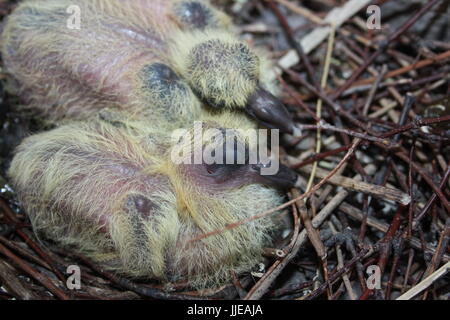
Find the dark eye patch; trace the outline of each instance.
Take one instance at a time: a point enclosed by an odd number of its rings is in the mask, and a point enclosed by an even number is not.
[[[145,90],[158,91],[162,99],[166,98],[172,94],[176,91],[186,91],[186,85],[182,81],[182,80],[171,68],[166,65],[162,63],[155,63],[148,65],[143,68],[141,74],[143,81],[143,89]]]
[[[209,176],[217,177],[218,182],[222,182],[236,175],[240,170],[248,165],[249,159],[248,148],[249,147],[245,146],[244,150],[239,150],[237,138],[233,137],[233,142],[228,144],[232,145],[232,149],[228,148],[224,142],[221,163],[204,164],[206,169]],[[245,153],[244,157],[240,156],[242,151],[246,152]],[[214,150],[210,153],[214,158],[215,154]],[[231,160],[231,164],[229,161],[226,160]],[[229,153],[233,153],[230,155]]]
[[[148,221],[158,208],[159,207],[149,199],[139,194],[130,194],[126,199],[124,205],[124,209],[128,215],[128,218],[131,224],[133,232],[135,239],[140,247],[145,248],[147,244],[146,242],[145,229],[144,223]]]
[[[217,23],[215,21],[213,12],[208,7],[201,3],[196,1],[186,1],[181,3],[175,8],[175,12],[182,22],[183,23],[194,28],[200,29],[204,29],[207,27],[217,27]]]

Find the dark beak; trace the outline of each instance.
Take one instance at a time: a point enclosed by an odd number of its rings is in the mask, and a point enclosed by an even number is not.
[[[296,172],[284,165],[280,164],[279,169],[277,173],[273,174],[266,175],[262,174],[262,169],[268,167],[272,163],[266,164],[259,163],[255,165],[252,165],[252,169],[259,173],[258,182],[262,184],[270,186],[275,188],[284,190],[293,188],[295,185],[298,177]]]
[[[294,130],[294,123],[290,115],[285,107],[280,100],[267,91],[259,87],[254,94],[249,97],[246,111],[254,118],[263,125],[269,128],[278,129],[284,133],[293,134]]]

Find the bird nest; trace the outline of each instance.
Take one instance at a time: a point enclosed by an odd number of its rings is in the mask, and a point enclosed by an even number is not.
[[[266,262],[243,274],[232,274],[233,281],[221,287],[195,291],[185,283],[159,284],[155,282],[133,280],[102,269],[87,258],[59,248],[51,243],[37,238],[6,177],[14,149],[26,135],[45,129],[32,116],[16,111],[21,99],[1,90],[0,141],[0,299],[233,299],[449,299],[450,286],[447,271],[450,266],[450,204],[449,199],[450,149],[450,32],[449,26],[450,4],[445,1],[405,1],[315,0],[304,2],[292,0],[261,1],[257,0],[227,1],[216,0],[216,4],[224,9],[233,19],[245,41],[267,48],[276,62],[282,98],[302,132],[301,137],[282,139],[282,160],[300,174],[297,188],[288,191],[282,214],[293,223],[285,244],[265,250]],[[78,266],[84,274],[81,288],[70,290],[71,266]],[[0,2],[0,16],[4,19],[17,4],[13,0]],[[2,89],[9,85],[3,67],[0,72]]]

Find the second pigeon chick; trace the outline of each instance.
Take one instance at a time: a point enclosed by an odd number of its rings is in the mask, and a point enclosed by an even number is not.
[[[49,120],[65,118],[84,118],[104,107],[115,107],[129,110],[129,114],[148,115],[154,119],[164,117],[172,122],[189,121],[198,117],[201,101],[219,109],[244,109],[264,125],[292,133],[293,123],[285,108],[274,96],[276,88],[269,76],[270,64],[263,54],[237,39],[232,31],[229,17],[211,6],[208,1],[162,0],[29,0],[21,3],[8,18],[2,33],[2,53],[7,71],[15,77],[19,94],[33,110],[37,110]],[[76,18],[77,11],[79,16],[78,26]]]
[[[275,189],[292,187],[296,176],[285,167],[281,167],[277,175],[261,176],[262,163],[251,163],[245,154],[243,162],[230,164],[215,162],[189,163],[191,153],[181,156],[182,161],[174,162],[174,150],[184,150],[195,143],[196,133],[191,130],[180,140],[170,140],[165,131],[144,121],[107,122],[96,117],[91,120],[64,125],[54,130],[28,137],[18,149],[8,173],[37,234],[53,240],[62,245],[90,257],[107,268],[135,277],[158,279],[163,282],[183,280],[197,288],[220,284],[230,279],[230,271],[246,272],[260,260],[263,247],[270,243],[275,227],[272,219],[260,219],[197,241],[191,241],[201,234],[224,228],[230,224],[247,218],[279,205],[284,197]],[[222,150],[224,160],[230,153],[238,159],[242,152],[250,152],[255,147],[237,131],[232,144],[226,144],[222,139],[209,139],[218,150]],[[253,124],[244,118],[227,115],[203,119],[204,128],[216,128],[220,132],[228,128],[254,128]],[[203,152],[208,145],[204,143],[201,146]]]

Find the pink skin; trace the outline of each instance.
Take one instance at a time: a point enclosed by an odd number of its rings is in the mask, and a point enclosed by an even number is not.
[[[153,62],[167,63],[165,35],[179,28],[170,11],[170,1],[160,0],[118,0],[118,6],[123,4],[124,16],[115,15],[117,11],[98,14],[82,7],[82,23],[81,30],[71,30],[60,26],[59,22],[54,24],[38,21],[36,27],[16,32],[19,36],[7,43],[5,62],[8,70],[18,78],[19,82],[23,84],[22,93],[25,100],[36,102],[50,106],[67,104],[88,109],[109,104],[125,104],[130,102],[130,94],[135,95],[134,89],[137,73],[144,66]],[[36,39],[47,33],[46,28],[50,28],[56,37],[52,51],[41,48],[44,44],[32,46]],[[29,12],[17,10],[15,14],[23,23],[34,19]],[[126,10],[139,12],[139,21],[126,20],[131,16],[126,14]],[[58,89],[58,94],[50,96],[47,91],[49,83]],[[27,43],[31,43],[25,51],[22,46]],[[34,75],[33,81],[28,78],[29,73]],[[61,4],[61,10],[65,8],[65,4]],[[158,26],[150,30],[148,26]]]
[[[156,174],[149,175],[141,172],[153,164],[150,160],[141,156],[139,147],[121,135],[121,131],[117,130],[113,135],[106,135],[105,132],[98,131],[109,144],[91,144],[87,147],[77,143],[77,138],[61,140],[59,144],[51,144],[44,146],[45,156],[35,160],[40,162],[44,171],[53,154],[58,154],[69,162],[65,164],[68,170],[71,166],[71,176],[61,185],[57,189],[67,194],[63,199],[58,194],[49,203],[69,216],[76,214],[83,215],[109,237],[110,232],[109,228],[112,217],[111,213],[119,208],[125,210],[126,197],[139,194],[149,198],[148,211],[143,212],[137,211],[146,220],[151,219],[153,209],[151,199],[157,193],[165,193],[172,189],[170,183],[166,177]],[[20,194],[28,196],[45,189],[44,183],[48,177],[42,172],[35,177],[35,183],[24,186]],[[110,151],[119,149],[128,150],[124,154]],[[26,143],[20,148],[27,149]],[[85,216],[88,211],[90,216]]]

